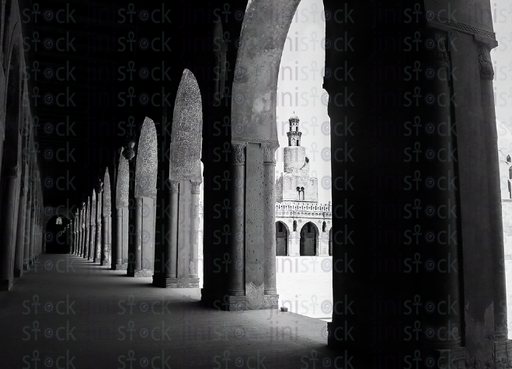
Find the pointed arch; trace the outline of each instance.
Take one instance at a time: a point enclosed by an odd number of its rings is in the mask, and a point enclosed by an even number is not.
[[[105,171],[104,178],[104,186],[102,210],[103,212],[103,216],[110,216],[111,214],[111,187],[109,170],[108,166]]]
[[[2,223],[0,227],[0,272],[0,290],[9,290],[13,284],[19,207],[18,204],[20,195],[19,190],[21,167],[21,136],[19,127],[22,90],[22,69],[20,65],[24,61],[21,43],[21,26],[18,22],[14,27],[12,35],[5,44],[11,43],[6,47],[7,62],[5,66],[7,75],[5,100],[0,102],[3,106],[5,115],[0,118],[3,122],[0,126],[1,131],[0,144],[0,149],[2,153],[0,173],[1,179],[0,194]]]
[[[158,166],[157,133],[155,125],[152,119],[145,117],[142,127],[137,148],[135,175],[135,197],[139,198],[144,197],[156,198],[156,187]]]
[[[282,53],[287,34],[295,12],[300,0],[293,0],[276,2],[269,0],[261,2],[252,1],[248,2],[242,26],[236,63],[232,99],[232,134],[233,140],[242,141],[249,139],[277,142],[276,107],[276,93],[279,67]],[[281,25],[276,28],[276,22]]]
[[[96,219],[97,207],[97,199],[96,192],[94,189],[90,192],[92,193],[91,197],[90,224],[90,236],[88,249],[88,253],[87,255],[88,259],[94,259],[94,255],[96,250],[96,229],[97,223]]]
[[[170,264],[177,266],[176,275],[177,281],[176,285],[180,287],[199,287],[198,268],[198,254],[199,209],[200,185],[202,181],[202,167],[201,163],[203,118],[201,93],[198,83],[193,73],[189,69],[184,69],[177,93],[173,112],[172,135],[170,148],[171,152],[169,175],[173,192],[171,203],[170,233],[171,232],[169,251]]]
[[[202,136],[202,129],[203,123],[202,116],[202,103],[200,90],[196,79],[190,70],[184,69],[178,89],[173,112],[170,170],[170,176],[171,180],[189,180],[195,182],[202,182],[201,168]]]
[[[129,163],[120,150],[118,157],[118,162],[116,184],[116,189],[115,193],[116,197],[115,201],[116,211],[116,246],[117,250],[116,255],[116,261],[115,268],[118,270],[126,270],[128,261],[128,246],[129,212],[128,208],[129,202]]]
[[[119,209],[124,207],[128,207],[129,203],[129,164],[127,159],[120,153],[119,157],[117,177],[116,188],[116,208]]]
[[[102,207],[103,227],[102,244],[104,252],[102,259],[102,265],[110,266],[112,260],[111,239],[111,185],[110,178],[109,169],[110,168],[106,167],[104,175],[104,185]]]
[[[316,256],[318,252],[318,242],[319,232],[318,228],[316,224],[312,222],[308,222],[301,228],[300,235],[300,256]]]
[[[47,220],[44,230],[44,240],[46,248],[46,253],[69,253],[70,249],[69,238],[65,233],[67,225],[70,223],[70,219],[62,215],[56,214]],[[62,224],[57,224],[55,220],[59,217],[62,217]]]
[[[288,227],[285,222],[281,221],[276,221],[276,256],[287,256],[289,252],[288,248],[288,244],[290,236],[290,232]]]
[[[145,117],[142,127],[138,143],[135,167],[135,181],[134,196],[136,201],[135,218],[135,239],[133,252],[134,254],[134,269],[130,271],[135,277],[153,276],[155,254],[156,200],[157,192],[156,187],[158,167],[158,150],[157,133],[155,125],[152,119]],[[105,231],[102,235],[106,236]]]

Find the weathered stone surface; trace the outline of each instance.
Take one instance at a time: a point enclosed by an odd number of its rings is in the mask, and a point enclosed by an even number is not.
[[[182,78],[178,88],[173,114],[172,133],[170,171],[171,180],[190,180],[196,182],[201,182],[202,178],[200,158],[201,158],[202,136],[202,106],[200,90],[194,75],[186,68],[183,72]]]
[[[120,155],[119,158],[117,178],[116,189],[116,208],[128,207],[129,202],[129,164],[127,159],[122,155]]]
[[[247,301],[249,309],[259,309],[264,307],[264,269],[265,265],[264,222],[264,210],[261,205],[264,199],[264,192],[262,180],[263,176],[263,148],[258,144],[251,144],[247,144],[246,179],[245,240],[245,284]]]
[[[96,222],[96,202],[96,191],[93,190],[92,193],[91,207],[91,211],[90,224],[95,224]]]
[[[135,197],[147,197],[156,198],[156,188],[158,164],[157,139],[157,134],[154,122],[150,118],[146,117],[143,124],[140,136],[137,150],[135,176]]]
[[[104,179],[104,185],[103,202],[102,207],[103,205],[103,216],[110,216],[111,214],[111,191],[110,178],[108,168],[106,168]]]

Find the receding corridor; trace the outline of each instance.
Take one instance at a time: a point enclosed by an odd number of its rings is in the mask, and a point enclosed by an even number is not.
[[[271,310],[228,312],[200,306],[200,289],[164,289],[151,286],[151,278],[129,278],[124,271],[114,271],[74,255],[52,255],[46,254],[19,280],[9,292],[0,292],[0,323],[2,355],[1,368],[255,368],[298,368],[331,367],[337,355],[326,347],[327,334],[325,322],[292,313],[284,313]],[[338,367],[343,367],[339,358]]]

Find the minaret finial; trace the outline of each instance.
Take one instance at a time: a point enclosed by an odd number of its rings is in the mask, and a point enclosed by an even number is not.
[[[300,146],[300,139],[302,134],[299,130],[299,124],[300,118],[295,114],[295,110],[293,114],[289,119],[289,131],[287,134],[289,141],[289,146]]]

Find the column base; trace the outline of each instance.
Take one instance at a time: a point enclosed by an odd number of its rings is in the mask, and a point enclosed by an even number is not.
[[[147,269],[143,269],[141,270],[136,270],[130,273],[128,273],[129,276],[134,277],[152,277],[154,273],[153,272],[152,270]]]
[[[466,363],[467,359],[466,354],[467,356],[466,348],[461,346],[453,348],[448,349],[444,349],[422,348],[425,366],[430,366],[429,363],[431,363],[436,367],[442,367],[458,369],[463,369],[467,368]]]
[[[264,298],[265,309],[278,309],[279,294],[266,294],[265,293]]]
[[[12,288],[13,284],[13,280],[10,278],[8,279],[4,279],[0,280],[0,291],[8,291]]]
[[[195,278],[188,278],[178,279],[178,288],[199,288],[199,278],[197,277]]]
[[[24,263],[23,266],[23,270],[26,271],[30,271],[30,267],[28,263]]]
[[[163,276],[153,275],[153,285],[164,288],[177,288],[178,286],[178,282],[177,278],[173,277],[171,277],[167,278]]]
[[[512,368],[512,340],[508,340],[496,341],[494,343],[494,351],[493,355],[494,359],[494,364],[493,368],[499,369],[503,369]]]
[[[247,310],[247,297],[245,296],[235,296],[225,295],[223,299],[223,310],[230,311],[240,311]]]
[[[229,311],[241,311],[246,310],[247,304],[247,299],[245,295],[235,296],[222,294],[215,290],[202,288],[201,291],[201,304],[206,307],[211,308],[218,310]]]
[[[113,268],[113,270],[127,270],[128,264],[126,263],[117,263]]]
[[[17,278],[21,278],[23,275],[23,270],[14,270],[14,277]]]

